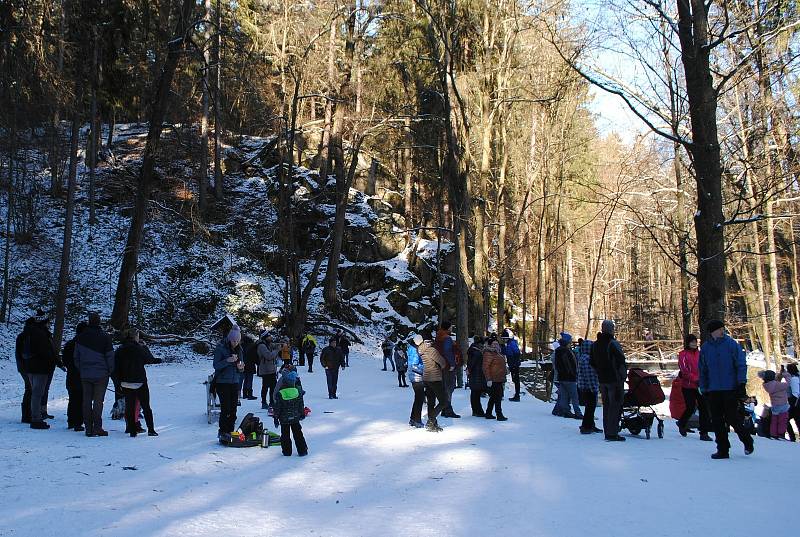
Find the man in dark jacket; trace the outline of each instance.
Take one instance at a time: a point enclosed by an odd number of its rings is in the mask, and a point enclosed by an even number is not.
[[[343,358],[343,364],[345,367],[349,367],[349,353],[350,341],[342,331],[337,339],[337,344],[341,351]]]
[[[483,353],[484,341],[482,336],[475,335],[472,343],[468,349],[467,356],[467,367],[468,381],[471,392],[470,400],[473,417],[485,417],[485,413],[482,406],[481,399],[481,395],[486,389],[486,381],[483,371]]]
[[[68,341],[65,345],[62,354],[62,361],[67,371],[66,378],[66,387],[68,395],[67,418],[68,428],[73,429],[78,432],[84,431],[83,422],[83,390],[81,382],[80,372],[75,364],[74,355],[76,338],[86,329],[87,324],[82,321],[76,327],[75,337]]]
[[[601,327],[601,331],[596,341],[592,344],[590,364],[598,374],[599,386],[603,401],[603,413],[604,433],[606,441],[622,441],[626,439],[619,435],[619,430],[624,394],[624,383],[627,376],[627,367],[623,350],[614,337],[615,323],[610,320],[603,320]]]
[[[147,426],[148,436],[159,436],[155,430],[152,410],[150,403],[150,395],[145,367],[146,364],[160,364],[162,360],[154,357],[150,351],[139,342],[139,333],[137,329],[131,328],[126,331],[124,340],[115,353],[116,374],[125,398],[125,405],[126,433],[135,438],[140,431],[140,426],[136,420],[138,412],[136,411],[137,401],[141,407]]]
[[[87,329],[75,338],[74,362],[80,373],[83,390],[83,416],[86,429],[85,433],[87,437],[108,436],[107,432],[102,428],[102,414],[105,395],[109,380],[114,371],[114,351],[111,338],[102,330],[99,314],[94,312],[89,314]]]
[[[434,346],[447,363],[447,367],[442,372],[443,383],[447,397],[447,406],[441,415],[450,418],[460,418],[461,416],[455,413],[452,404],[452,398],[457,382],[455,348],[451,335],[452,324],[445,320],[440,325],[435,337]]]
[[[581,411],[578,399],[577,384],[577,360],[570,346],[573,337],[568,332],[562,332],[559,348],[555,352],[555,364],[560,384],[560,392],[562,395],[559,399],[560,406],[559,410],[560,416],[578,419],[583,419],[583,415]],[[570,404],[572,407],[572,412],[570,412]]]
[[[32,429],[49,429],[49,425],[45,422],[46,412],[44,408],[47,398],[47,387],[57,363],[57,354],[54,347],[51,334],[47,325],[47,316],[42,310],[37,310],[36,315],[26,321],[22,336],[22,346],[21,351],[24,368],[31,386],[30,405],[30,425]]]
[[[297,374],[292,370],[288,370],[282,375],[281,382],[282,388],[275,394],[274,413],[274,423],[276,427],[280,426],[281,434],[281,448],[284,456],[291,456],[292,452],[291,439],[293,435],[299,457],[307,455],[308,449],[302,430],[300,421],[305,419],[305,410],[302,387],[296,386]]]
[[[712,319],[707,326],[707,331],[711,337],[702,344],[698,366],[699,372],[699,390],[708,400],[717,447],[717,452],[711,455],[712,459],[729,459],[730,443],[728,437],[729,428],[733,427],[744,447],[745,454],[752,454],[754,447],[753,438],[744,428],[742,419],[738,417],[738,404],[740,399],[746,398],[747,365],[743,349],[734,339],[724,333],[724,322]]]
[[[26,371],[26,363],[29,357],[29,350],[26,350],[26,331],[28,324],[32,322],[32,318],[26,321],[23,330],[16,338],[15,355],[17,370],[24,382],[24,392],[21,404],[21,423],[31,424],[31,401],[32,387]]]
[[[344,370],[345,366],[345,358],[340,347],[336,346],[336,342],[332,337],[328,346],[323,349],[320,358],[320,363],[325,370],[329,396],[329,399],[338,399],[337,395],[339,368]]]
[[[242,334],[242,341],[241,345],[244,350],[244,365],[242,391],[242,397],[247,400],[257,400],[257,397],[253,395],[253,382],[257,369],[258,361],[257,348],[259,339],[255,340],[246,334]]]

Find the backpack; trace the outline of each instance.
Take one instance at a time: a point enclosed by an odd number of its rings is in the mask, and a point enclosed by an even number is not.
[[[303,350],[307,353],[312,352],[314,351],[316,346],[314,342],[314,341],[309,338],[305,338],[302,344],[302,346]]]
[[[240,424],[239,429],[246,438],[253,438],[254,433],[256,439],[260,439],[264,432],[264,426],[260,419],[252,413],[248,413],[242,420]]]

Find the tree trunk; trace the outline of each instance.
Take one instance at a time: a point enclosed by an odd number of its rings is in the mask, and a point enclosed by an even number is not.
[[[201,220],[203,219],[207,209],[208,181],[208,135],[209,101],[210,100],[209,89],[210,52],[208,44],[210,43],[211,35],[210,31],[211,7],[211,0],[204,0],[204,4],[206,27],[204,34],[203,65],[202,88],[202,111],[200,129],[200,147],[199,162],[198,185],[198,207]]]
[[[4,247],[3,286],[3,290],[2,303],[0,303],[0,320],[6,320],[10,314],[10,308],[9,304],[10,298],[10,249],[12,233],[12,224],[14,205],[15,185],[14,185],[16,161],[17,137],[16,114],[15,104],[12,97],[11,103],[12,107],[11,118],[9,153],[8,163],[7,194],[6,221]]]
[[[720,150],[716,125],[717,99],[709,64],[708,19],[704,0],[677,0],[678,28],[691,124],[692,143],[687,146],[693,158],[698,196],[695,220],[698,266],[697,274],[699,319],[704,340],[708,338],[706,327],[709,320],[716,319],[724,320],[726,312],[726,287],[727,279],[724,244]]]
[[[97,96],[98,90],[99,76],[98,72],[99,68],[98,62],[99,50],[99,37],[95,31],[93,43],[93,48],[90,114],[90,134],[88,146],[88,156],[87,163],[89,167],[89,225],[93,227],[96,223],[96,191],[95,180],[99,135],[97,131],[99,122],[97,117],[98,109]]]
[[[214,170],[215,194],[217,202],[221,202],[224,196],[224,189],[221,165],[221,151],[220,138],[222,126],[221,125],[221,104],[220,100],[221,96],[221,61],[222,57],[221,44],[221,9],[220,0],[216,0],[216,32],[213,59],[215,67],[214,74],[213,92],[214,108]]]
[[[160,74],[155,84],[149,116],[149,128],[139,176],[134,208],[122,261],[115,297],[114,307],[111,316],[111,324],[116,328],[120,329],[127,325],[135,276],[138,268],[138,259],[142,242],[152,184],[155,179],[154,174],[155,161],[160,143],[163,122],[166,115],[170,99],[170,87],[184,47],[186,30],[195,2],[194,0],[183,0],[175,35],[168,43],[168,53]]]
[[[75,192],[77,183],[77,154],[79,130],[79,104],[76,102],[76,109],[73,116],[70,149],[70,165],[68,181],[64,229],[58,285],[56,297],[56,307],[53,339],[54,345],[57,351],[61,349],[64,327],[66,302],[68,291],[69,279]]]

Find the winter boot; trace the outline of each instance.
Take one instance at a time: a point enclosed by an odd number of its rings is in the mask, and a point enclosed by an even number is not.
[[[508,401],[517,402],[521,401],[520,400],[520,398],[519,394],[516,395],[508,399]]]
[[[50,425],[43,421],[38,421],[34,422],[31,422],[30,427],[31,429],[44,430],[49,429]]]
[[[432,418],[430,419],[429,419],[426,426],[426,430],[427,430],[431,432],[441,432],[443,429],[439,426],[437,421],[436,418]]]
[[[711,458],[715,460],[724,459],[729,459],[729,454],[730,453],[726,452],[717,451],[711,455]]]
[[[707,434],[709,433],[701,432],[700,437],[699,437],[701,441],[712,441],[712,438]]]
[[[507,417],[500,413],[497,413],[496,419],[498,420],[496,421],[507,421],[508,419]]]
[[[486,418],[484,419],[496,419],[496,417],[490,413],[485,413],[484,417]]]
[[[153,429],[152,429],[148,431],[148,436],[155,437],[153,436],[158,436],[158,433]]]

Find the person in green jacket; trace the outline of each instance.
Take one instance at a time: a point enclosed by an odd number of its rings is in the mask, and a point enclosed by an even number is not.
[[[292,370],[288,370],[283,374],[280,384],[284,387],[275,393],[274,410],[274,424],[276,428],[280,426],[281,449],[284,456],[292,456],[292,447],[291,438],[293,435],[298,454],[301,457],[307,455],[308,449],[302,430],[300,421],[305,419],[305,406],[303,400],[303,389],[299,386],[297,373]]]

